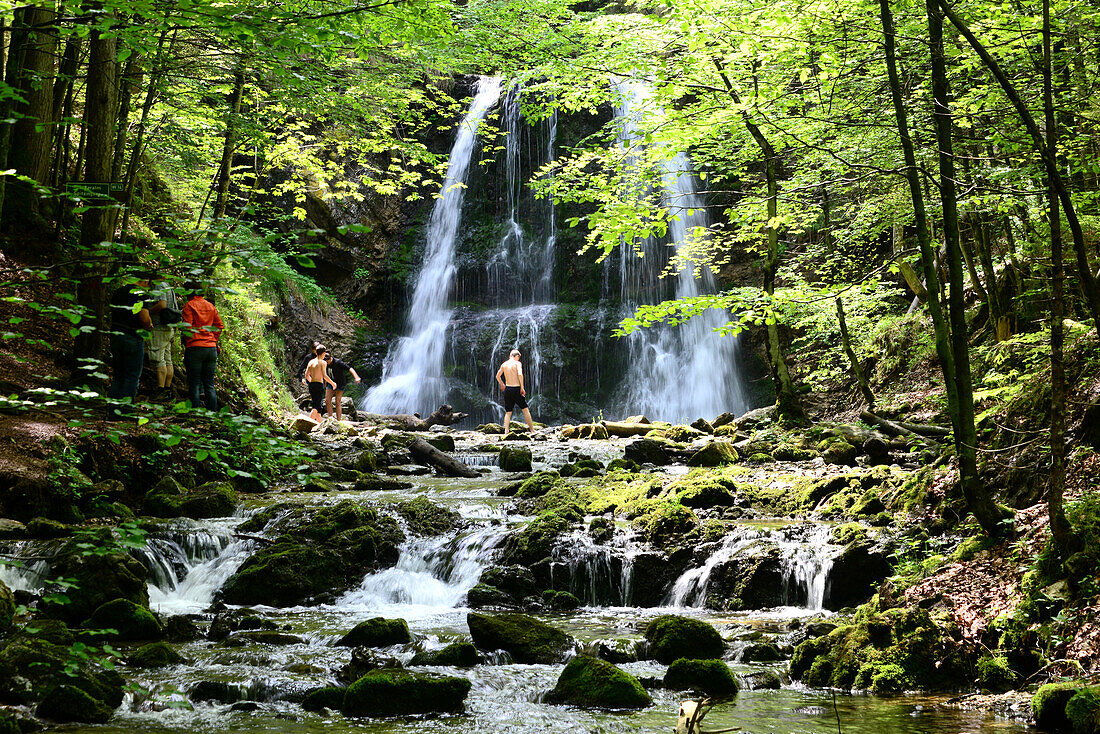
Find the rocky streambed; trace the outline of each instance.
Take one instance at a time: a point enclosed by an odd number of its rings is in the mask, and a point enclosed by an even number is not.
[[[863,688],[893,694],[908,690],[906,665],[943,652],[940,636],[911,634],[924,620],[874,620],[878,657],[843,647],[869,623],[850,616],[893,572],[893,514],[920,497],[919,469],[860,458],[828,437],[757,436],[747,462],[745,437],[676,431],[644,438],[565,439],[559,429],[544,429],[531,438],[470,431],[432,433],[432,442],[476,469],[476,478],[441,477],[410,463],[401,434],[361,427],[313,437],[324,449],[306,475],[258,494],[161,482],[146,497],[148,543],[65,571],[94,585],[61,618],[72,628],[117,626],[108,636],[122,658],[121,677],[134,686],[124,693],[117,673],[88,670],[116,693],[105,694],[90,708],[96,731],[246,731],[667,732],[673,730],[679,701],[703,692],[723,699],[707,718],[708,727],[792,732],[842,731],[1023,731],[1016,719],[942,705],[945,696],[833,694],[825,687],[845,659]],[[58,538],[9,540],[10,555],[48,559],[3,572],[19,600],[45,608],[38,587],[65,565],[66,528],[58,527]],[[1,694],[21,717],[65,720],[41,701],[43,690],[74,687],[22,673],[11,643],[0,653]],[[38,656],[65,656],[74,637],[64,623],[48,649],[35,639]],[[961,671],[951,685],[964,690],[973,682]]]

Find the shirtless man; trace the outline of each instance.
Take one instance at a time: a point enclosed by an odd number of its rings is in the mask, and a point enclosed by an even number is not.
[[[327,351],[325,345],[318,345],[314,351],[314,358],[310,360],[306,368],[305,373],[310,395],[312,409],[309,417],[318,422],[322,421],[325,405],[325,384],[327,383],[335,388],[337,383],[328,375],[327,363],[324,358]]]
[[[533,432],[534,428],[529,408],[525,398],[526,394],[522,366],[520,359],[521,355],[518,349],[512,349],[509,360],[503,363],[496,374],[496,379],[504,395],[505,416],[503,425],[505,435],[507,435],[514,407],[518,405],[521,409],[529,430]]]

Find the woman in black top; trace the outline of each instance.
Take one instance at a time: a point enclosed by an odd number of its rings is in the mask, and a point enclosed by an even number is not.
[[[333,413],[333,403],[334,401],[337,420],[342,420],[342,402],[343,392],[351,377],[357,385],[362,381],[351,366],[339,359],[334,358],[331,353],[326,353],[325,358],[328,364],[329,373],[336,384],[336,388],[327,388],[325,399],[327,416],[331,417]]]

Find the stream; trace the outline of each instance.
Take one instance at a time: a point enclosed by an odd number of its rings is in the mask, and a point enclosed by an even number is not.
[[[435,649],[467,637],[465,595],[494,557],[494,549],[524,518],[508,514],[510,500],[494,494],[510,478],[493,467],[477,479],[409,477],[415,488],[401,491],[301,493],[293,489],[248,497],[236,516],[206,521],[181,521],[151,536],[148,548],[138,553],[148,568],[152,607],[164,616],[188,614],[205,629],[215,592],[257,545],[234,536],[234,528],[250,514],[278,502],[295,501],[318,507],[346,499],[385,504],[421,495],[460,513],[469,523],[458,533],[436,538],[409,538],[395,567],[367,575],[361,583],[326,605],[280,609],[254,606],[253,611],[300,641],[278,646],[248,642],[236,647],[204,640],[174,645],[188,661],[159,670],[127,670],[148,692],[130,693],[108,726],[65,728],[75,732],[347,732],[672,732],[682,692],[652,689],[653,705],[640,711],[609,712],[546,704],[541,697],[553,687],[563,666],[512,664],[504,653],[489,654],[487,663],[468,669],[432,668],[440,673],[467,677],[473,682],[464,713],[391,719],[346,718],[338,713],[307,713],[297,703],[313,688],[336,683],[335,672],[350,659],[351,649],[333,644],[358,622],[377,616],[405,618],[413,634],[414,644],[380,651],[407,663],[417,650]],[[707,715],[707,729],[738,727],[750,732],[835,732],[866,732],[1024,732],[1024,723],[979,712],[939,706],[947,697],[850,695],[792,685],[785,674],[786,663],[739,663],[740,650],[750,641],[770,641],[782,649],[802,625],[829,617],[820,607],[828,568],[827,528],[809,526],[789,535],[790,522],[756,522],[723,540],[704,562],[688,570],[669,588],[662,608],[631,607],[631,545],[621,531],[604,547],[589,540],[576,543],[554,561],[580,581],[574,591],[586,605],[574,612],[536,615],[575,636],[584,649],[602,645],[632,651],[648,619],[669,611],[697,617],[714,624],[728,643],[726,659],[740,679],[765,669],[775,671],[783,682],[779,690],[743,690]],[[702,607],[710,569],[776,532],[787,559],[789,594],[797,604],[747,612],[718,612]],[[582,450],[604,461],[622,454],[620,441],[533,443],[537,471],[545,460],[560,464],[568,450]],[[221,700],[241,699],[232,704],[186,700],[202,681],[224,684]],[[620,666],[640,678],[663,678],[665,665],[640,660]],[[457,434],[460,453],[485,438],[477,434]],[[33,587],[33,568],[20,578],[7,570],[11,583]],[[471,464],[486,463],[471,453]]]

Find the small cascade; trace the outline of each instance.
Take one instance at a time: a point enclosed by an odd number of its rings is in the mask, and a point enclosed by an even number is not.
[[[633,570],[630,555],[620,548],[596,543],[586,531],[580,530],[574,532],[555,547],[551,558],[550,573],[551,588],[567,590],[588,606],[630,606]]]
[[[699,417],[711,417],[726,411],[742,413],[748,406],[741,381],[737,340],[714,332],[730,320],[727,312],[711,309],[679,325],[658,325],[634,331],[627,339],[630,368],[623,384],[622,410],[672,422],[689,422]],[[624,315],[631,316],[638,305],[656,303],[669,299],[688,298],[716,292],[713,273],[704,265],[697,273],[690,259],[672,263],[671,256],[687,257],[707,233],[708,222],[704,203],[698,192],[687,154],[680,153],[661,163],[660,194],[668,221],[668,236],[623,244],[620,269]],[[622,100],[615,113],[623,121],[620,142],[628,150],[640,144],[636,121],[660,111],[653,109],[649,87],[637,80],[625,80],[616,85]],[[661,276],[671,264],[678,272],[674,284]],[[647,186],[639,185],[638,196],[648,196]]]
[[[509,528],[504,525],[486,525],[457,537],[414,538],[405,542],[395,567],[367,575],[358,589],[348,592],[336,602],[337,607],[365,608],[374,611],[399,607],[403,616],[408,615],[411,608],[429,612],[455,608],[476,584],[484,569],[490,564],[495,550],[507,535]]]
[[[832,527],[824,525],[819,525],[812,528],[803,539],[781,542],[780,547],[786,570],[785,577],[786,581],[785,598],[790,602],[804,600],[803,608],[814,611],[819,611],[823,609],[827,578],[833,564],[833,560],[841,549],[829,543]]]
[[[149,591],[151,607],[163,613],[176,614],[195,612],[205,609],[210,605],[216,592],[240,566],[254,549],[251,541],[237,539],[233,536],[231,521],[220,520],[196,524],[151,536],[145,548],[135,549],[130,552],[150,570]]]
[[[763,531],[748,530],[744,533],[732,533],[726,536],[721,545],[701,566],[687,570],[676,580],[666,599],[666,605],[676,607],[704,607],[711,576],[716,567],[729,561],[742,554],[746,550],[759,544],[766,535]]]
[[[44,544],[37,542],[19,541],[5,546],[4,551],[7,558],[0,565],[0,579],[10,590],[35,591],[41,588],[49,570],[49,562],[43,559],[52,555],[52,551],[44,550]],[[20,561],[21,557],[27,559]]]
[[[446,342],[445,335],[452,316],[448,301],[456,270],[455,251],[465,194],[465,186],[477,140],[478,126],[501,95],[501,79],[494,77],[481,79],[469,112],[460,125],[450,156],[442,191],[433,208],[426,230],[427,248],[423,265],[415,285],[409,310],[407,335],[398,340],[386,360],[381,383],[368,391],[363,406],[369,413],[419,413],[427,415],[445,401],[448,390],[443,361]]]

